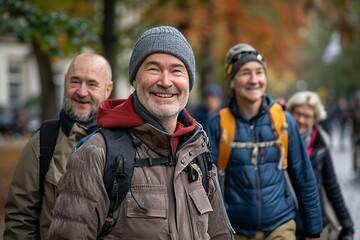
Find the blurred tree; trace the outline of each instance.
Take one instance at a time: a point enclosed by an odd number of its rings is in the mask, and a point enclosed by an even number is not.
[[[304,79],[315,85],[319,78],[310,78],[312,68],[319,74],[326,72],[316,60],[320,59],[330,34],[336,29],[340,34],[344,54],[353,50],[358,46],[358,19],[354,9],[359,9],[359,4],[354,0],[329,1],[325,0],[304,0],[296,1],[278,0],[274,1],[262,0],[251,1],[239,0],[152,0],[145,1],[135,0],[82,0],[74,1],[70,0],[54,1],[32,0],[30,4],[20,0],[1,0],[0,5],[1,16],[0,33],[10,32],[16,35],[21,41],[31,43],[36,51],[40,69],[43,94],[43,119],[54,116],[55,107],[47,103],[55,103],[51,70],[51,63],[56,56],[63,56],[72,51],[78,51],[86,43],[94,43],[97,39],[96,32],[100,36],[104,55],[111,64],[115,82],[119,73],[127,72],[127,60],[134,41],[145,28],[156,25],[171,25],[180,29],[189,40],[194,49],[197,61],[198,79],[197,86],[201,91],[207,83],[218,83],[226,93],[228,83],[224,78],[223,62],[227,49],[238,42],[247,42],[254,46],[264,55],[269,68],[269,93],[280,98],[299,79]],[[313,15],[317,17],[317,23],[321,29],[307,30],[309,26],[314,28]],[[316,44],[309,44],[309,39],[323,39]],[[69,16],[80,16],[91,21],[83,21]],[[353,69],[347,64],[344,68],[347,74]],[[327,65],[328,66],[341,66],[344,61]],[[311,50],[304,52],[304,46]],[[307,62],[302,62],[304,56]],[[349,82],[349,88],[354,87]]]
[[[95,44],[97,39],[93,25],[87,21],[74,18],[63,12],[44,11],[26,1],[12,0],[4,0],[0,2],[0,14],[1,18],[0,25],[0,32],[3,34],[10,33],[16,36],[22,42],[29,43],[32,45],[34,53],[37,59],[41,85],[41,96],[42,120],[57,117],[57,113],[55,97],[55,88],[53,79],[52,62],[58,57],[63,57],[74,52],[79,52],[82,47],[88,44]],[[53,4],[56,1],[45,1]],[[44,1],[37,1],[43,5]],[[72,1],[62,1],[62,3],[70,2]]]
[[[306,45],[302,53],[303,65],[299,71],[299,77],[306,80],[310,89],[322,92],[328,102],[335,103],[341,96],[350,99],[355,91],[360,89],[360,78],[358,72],[358,67],[360,63],[360,2],[356,0],[328,1],[312,1],[308,0],[306,5],[311,22],[308,29],[304,32],[306,40]],[[329,62],[324,59],[325,54],[331,41],[339,51]],[[334,41],[334,33],[338,34],[340,41]]]
[[[305,0],[305,10],[315,13],[321,23],[323,28],[333,31],[335,30],[339,32],[341,37],[342,44],[353,44],[358,36],[360,31],[359,17],[359,1],[355,0],[339,0],[335,1],[321,0]]]
[[[296,84],[297,80],[301,78],[304,66],[314,69],[318,68],[318,64],[313,65],[308,61],[304,63],[302,58],[304,50],[309,45],[304,45],[306,38],[311,37],[307,30],[314,17],[308,15],[315,15],[329,34],[336,30],[340,33],[342,44],[356,46],[355,42],[357,38],[359,26],[356,20],[360,13],[354,13],[354,8],[359,9],[357,0],[340,0],[336,1],[320,0],[307,0],[295,1],[279,0],[275,1],[261,0],[253,1],[237,0],[149,0],[146,7],[141,13],[145,23],[152,25],[166,24],[175,26],[181,29],[188,38],[196,53],[199,76],[197,85],[202,89],[209,82],[215,82],[227,89],[227,82],[224,83],[223,62],[227,49],[238,42],[247,42],[254,46],[264,55],[269,68],[269,92],[279,98],[289,92],[290,87]],[[323,44],[309,50],[314,55],[321,55],[327,42],[321,42]],[[313,38],[321,38],[317,32],[311,32]]]
[[[113,79],[117,79],[117,64],[118,42],[118,37],[115,32],[116,8],[116,0],[103,0],[103,10],[102,33],[101,38],[104,51],[104,56],[109,62],[111,66],[112,70],[112,75]],[[111,97],[113,97],[115,93],[113,90]],[[114,88],[116,85],[116,81],[114,81]]]
[[[136,26],[139,25],[140,19],[136,11],[137,8],[141,8],[143,4],[138,0],[104,0],[97,3],[101,3],[97,9],[102,9],[96,20],[102,27],[100,32],[103,51],[105,56],[111,65],[114,84],[114,89],[117,89],[117,85],[120,78],[118,76],[127,75],[128,52],[127,51],[133,47],[133,40],[138,33]],[[113,91],[111,95],[112,98],[117,97],[116,95],[117,91]]]
[[[298,33],[301,28],[307,25],[307,20],[302,1],[288,1],[284,0],[272,1],[260,0],[256,1],[234,0],[173,0],[169,1],[157,0],[150,0],[147,8],[142,14],[144,20],[153,24],[168,24],[180,28],[188,38],[195,51],[197,59],[197,67],[200,74],[198,78],[201,90],[209,82],[217,82],[227,90],[227,84],[224,80],[223,64],[226,51],[233,45],[240,42],[246,42],[256,47],[264,56],[269,66],[269,70],[273,72],[274,77],[289,81],[294,77],[293,70],[299,63],[297,57],[299,45],[301,45],[303,39]]]

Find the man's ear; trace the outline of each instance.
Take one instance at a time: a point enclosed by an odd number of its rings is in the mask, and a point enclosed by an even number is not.
[[[106,90],[106,99],[108,99],[113,89],[113,81],[110,81],[110,82],[107,87]]]

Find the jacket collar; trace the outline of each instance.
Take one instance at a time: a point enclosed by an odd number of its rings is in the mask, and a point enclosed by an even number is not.
[[[71,119],[69,117],[65,112],[63,109],[62,109],[59,114],[59,119],[62,130],[67,137],[69,137],[72,128],[74,124],[74,121]],[[82,126],[81,124],[77,123],[80,127],[81,127],[89,134],[98,129],[96,122],[94,123],[92,123],[87,126]]]
[[[248,121],[252,121],[259,116],[267,112],[268,109],[271,104],[271,101],[269,97],[263,94],[259,111],[257,115]],[[229,105],[231,112],[233,112],[236,118],[239,118],[246,119],[239,110],[235,97],[234,96],[230,98]]]

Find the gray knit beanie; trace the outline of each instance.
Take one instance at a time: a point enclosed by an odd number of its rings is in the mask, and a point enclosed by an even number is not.
[[[130,60],[129,67],[129,76],[130,84],[132,85],[135,78],[137,72],[139,68],[145,59],[150,55],[156,53],[164,53],[172,55],[180,59],[184,64],[187,69],[189,76],[189,86],[190,92],[193,87],[195,80],[195,60],[192,48],[188,42],[182,34],[176,28],[168,26],[161,26],[159,27],[155,27],[145,31],[135,44]]]

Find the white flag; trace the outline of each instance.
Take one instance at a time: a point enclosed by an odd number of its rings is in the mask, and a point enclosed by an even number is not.
[[[329,42],[325,49],[324,53],[322,58],[324,63],[327,64],[331,63],[341,54],[342,48],[341,50],[340,36],[339,32],[335,31],[336,32],[333,32]]]

